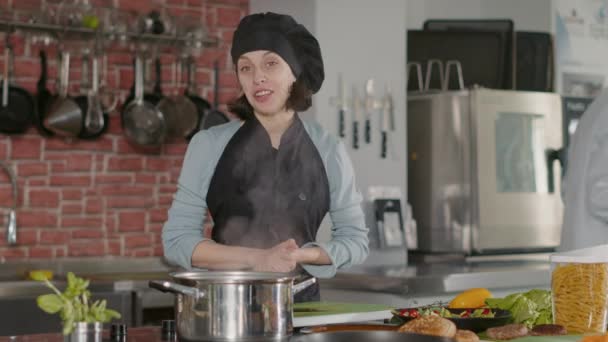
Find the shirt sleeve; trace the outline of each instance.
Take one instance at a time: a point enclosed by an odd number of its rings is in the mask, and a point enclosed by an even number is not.
[[[599,220],[608,224],[608,134],[601,134],[592,144],[590,157],[586,180],[586,193],[588,194],[586,206],[591,214]]]
[[[317,246],[323,249],[330,257],[332,264],[328,265],[315,265],[307,264],[301,265],[307,272],[316,277],[323,278],[333,277],[339,269],[362,263],[366,258],[369,252],[368,229],[365,224],[365,217],[361,206],[363,197],[356,187],[354,171],[351,161],[342,142],[338,142],[329,154],[326,165],[330,190],[330,217],[332,222],[331,235],[331,240],[325,243],[312,242],[304,245],[303,247]]]
[[[168,218],[163,227],[162,238],[165,258],[170,263],[186,269],[192,269],[192,254],[197,244],[206,239],[203,235],[203,225],[207,210],[206,197],[210,181],[216,165],[214,155],[216,150],[212,133],[208,131],[202,131],[193,137],[187,148],[173,201],[168,213]]]

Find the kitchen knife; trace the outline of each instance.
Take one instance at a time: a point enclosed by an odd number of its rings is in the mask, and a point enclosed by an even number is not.
[[[382,116],[381,139],[381,158],[386,159],[387,155],[388,133],[390,124],[389,112],[390,108],[389,97],[388,92],[384,98],[382,104]]]
[[[353,107],[353,121],[352,125],[353,133],[352,131],[353,139],[353,148],[358,150],[359,146],[359,124],[361,116],[361,105],[357,90],[355,86],[353,86],[352,95]]]
[[[340,137],[346,137],[345,130],[345,117],[347,108],[347,104],[344,81],[341,72],[338,76],[338,83],[339,105],[339,111],[338,116],[339,114],[338,132]]]
[[[366,113],[365,124],[365,139],[366,143],[371,143],[371,116],[374,109],[374,95],[373,97],[374,89],[374,83],[373,79],[368,79],[366,83],[365,90],[365,109]]]
[[[387,86],[387,97],[386,99],[387,103],[386,104],[388,112],[390,127],[390,131],[395,131],[396,127],[395,121],[394,110],[394,103],[392,95],[392,91],[390,87],[391,86]]]

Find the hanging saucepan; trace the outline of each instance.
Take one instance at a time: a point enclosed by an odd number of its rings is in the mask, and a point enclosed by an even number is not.
[[[136,57],[135,76],[135,96],[133,100],[129,102],[122,112],[122,126],[126,136],[129,141],[137,145],[144,147],[158,147],[165,139],[167,129],[165,118],[161,111],[157,108],[155,103],[149,101],[144,97],[143,62],[140,56]]]
[[[191,55],[186,61],[187,83],[184,93],[195,105],[197,109],[198,115],[197,129],[192,132],[190,136],[186,137],[189,139],[202,127],[201,123],[206,114],[211,110],[211,106],[209,102],[203,98],[197,95],[196,88],[194,84],[194,78],[196,67],[194,63],[194,60]]]
[[[164,115],[168,125],[168,130],[167,137],[170,139],[183,139],[191,136],[198,127],[198,113],[195,104],[185,95],[178,93],[178,87],[180,83],[182,70],[181,63],[173,63],[172,74],[172,87],[174,91],[174,95],[163,97],[157,106]]]
[[[316,282],[316,278],[311,278],[294,285],[295,276],[288,274],[239,271],[194,271],[170,273],[172,281],[150,281],[149,286],[163,291],[176,293],[175,310],[176,331],[180,340],[196,341],[257,340],[278,340],[286,338],[292,334],[293,330],[292,318],[293,314],[293,295]]]
[[[45,128],[58,135],[73,138],[78,137],[82,131],[83,123],[83,113],[81,108],[75,100],[68,95],[70,59],[70,52],[64,51],[61,56],[59,95],[51,104],[49,111],[43,122]]]
[[[10,134],[22,133],[26,131],[32,123],[35,110],[35,103],[33,97],[24,89],[11,85],[11,77],[13,66],[13,53],[11,45],[7,37],[4,55],[5,64],[2,84],[2,100],[0,110],[0,132]]]
[[[201,124],[201,129],[208,129],[208,128],[226,123],[230,121],[228,117],[223,112],[219,110],[219,66],[218,61],[215,61],[214,66],[214,105],[213,109],[206,114],[203,118]]]
[[[34,125],[42,136],[51,136],[55,134],[44,127],[43,123],[45,116],[48,112],[50,104],[55,100],[55,96],[50,92],[46,85],[47,81],[48,66],[47,65],[47,56],[45,50],[40,50],[39,54],[40,58],[41,72],[40,77],[37,83],[37,95],[36,108],[34,118]]]

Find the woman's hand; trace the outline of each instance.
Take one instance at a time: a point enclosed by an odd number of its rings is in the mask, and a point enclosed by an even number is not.
[[[273,272],[289,272],[294,270],[298,264],[294,254],[299,248],[294,239],[289,239],[271,248],[262,251],[256,259],[254,267],[254,271]]]

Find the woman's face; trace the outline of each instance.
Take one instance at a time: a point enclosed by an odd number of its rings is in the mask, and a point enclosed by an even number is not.
[[[295,77],[289,65],[277,54],[273,52],[264,50],[259,50],[243,54],[237,61],[237,74],[239,82],[246,97],[256,113],[260,115],[273,115],[286,110],[286,102],[290,94],[291,85],[295,82]]]

